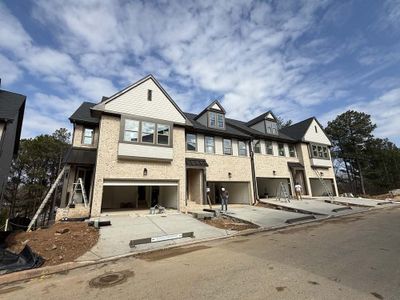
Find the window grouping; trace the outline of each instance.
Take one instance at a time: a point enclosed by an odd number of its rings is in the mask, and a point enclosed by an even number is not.
[[[214,112],[209,112],[209,127],[221,129],[224,129],[225,127],[225,118],[223,114]]]
[[[170,125],[146,121],[142,121],[131,119],[125,119],[124,125],[123,140],[125,142],[130,142],[148,144],[166,145],[170,145],[170,137],[171,129]]]
[[[311,145],[311,156],[315,158],[328,159],[329,159],[329,151],[327,146],[312,144]]]

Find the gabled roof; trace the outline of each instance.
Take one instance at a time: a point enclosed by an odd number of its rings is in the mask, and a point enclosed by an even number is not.
[[[250,139],[251,137],[250,135],[232,126],[226,122],[226,128],[224,129],[211,128],[203,125],[195,120],[195,119],[197,115],[195,114],[189,113],[185,113],[186,116],[192,124],[193,125],[187,128],[192,128],[196,132],[207,134],[220,136],[225,137],[233,137],[241,139]]]
[[[272,115],[276,122],[277,118],[276,117],[271,110],[270,110],[266,112],[247,122],[246,124],[247,126],[251,126],[260,122],[268,118],[269,115]]]
[[[94,106],[91,110],[99,111],[103,111],[106,104],[112,101],[116,98],[125,93],[136,87],[146,81],[150,79],[153,80],[153,81],[166,97],[178,111],[183,117],[185,119],[187,118],[186,117],[184,113],[174,101],[161,85],[151,73],[143,78],[125,88],[111,96],[107,98],[103,96],[102,101]]]
[[[19,143],[22,129],[22,125],[24,114],[26,99],[25,95],[15,93],[3,90],[0,90],[0,120],[7,122],[14,122],[14,121],[18,122],[15,135],[14,147],[13,152],[14,156],[16,156],[18,152],[19,147]]]
[[[210,111],[223,112],[221,113],[226,114],[226,112],[225,110],[218,100],[215,100],[202,111],[196,116],[195,120],[197,119],[205,113],[205,112]],[[220,110],[214,109],[213,106],[216,105],[220,108]]]
[[[79,108],[73,113],[69,119],[72,123],[85,124],[94,125],[98,125],[99,123],[99,118],[97,117],[93,117],[91,114],[91,108],[95,106],[96,105],[95,103],[87,102],[83,102]]]
[[[266,133],[264,133],[247,126],[247,123],[237,120],[231,119],[226,118],[226,124],[228,124],[256,138],[261,139],[267,139],[276,141],[289,142],[295,142],[295,140],[288,136],[284,134],[278,130],[278,135]]]
[[[297,140],[302,140],[302,139],[313,121],[314,120],[316,121],[321,128],[323,130],[322,126],[315,117],[312,117],[307,119],[300,122],[294,124],[285,128],[282,128],[281,131],[282,132],[287,135]]]

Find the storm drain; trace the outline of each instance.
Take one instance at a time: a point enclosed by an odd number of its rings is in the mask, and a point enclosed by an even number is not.
[[[90,287],[99,288],[103,288],[113,286],[119,284],[120,284],[126,281],[128,277],[133,276],[134,273],[130,271],[123,271],[125,272],[120,272],[106,273],[91,280],[90,279],[89,285]]]

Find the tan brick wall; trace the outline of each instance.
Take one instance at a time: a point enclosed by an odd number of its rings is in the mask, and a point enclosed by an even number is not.
[[[98,128],[95,128],[93,145],[86,145],[82,144],[82,138],[84,127],[83,125],[76,125],[74,126],[73,139],[73,147],[93,148],[96,148],[98,144],[99,130]]]
[[[103,180],[107,179],[164,180],[166,179],[178,181],[178,189],[179,207],[183,208],[185,201],[185,133],[184,128],[178,127],[174,127],[173,132],[173,143],[174,147],[173,162],[167,162],[125,160],[117,158],[120,129],[120,118],[111,116],[103,115],[101,119],[96,172],[94,184],[92,211],[92,217],[99,216],[101,211],[101,205],[103,189]],[[142,175],[145,167],[149,171],[147,176]]]
[[[250,195],[249,199],[253,199],[253,187],[252,178],[250,156],[237,156],[227,155],[211,154],[192,152],[186,151],[186,157],[191,158],[196,158],[205,159],[209,165],[206,170],[206,177],[207,181],[237,182],[249,182],[250,185],[249,190]],[[228,173],[232,174],[232,178],[229,178]]]
[[[311,161],[309,156],[308,145],[309,144],[302,143],[297,146],[297,152],[299,156],[300,161],[304,166],[305,170],[305,174],[307,183],[307,187],[309,195],[312,195],[310,182],[309,178],[318,178],[314,170],[311,166]],[[322,177],[325,179],[333,179],[336,193],[337,196],[339,194],[338,193],[335,175],[334,170],[332,165],[332,167],[328,169],[322,168],[317,168],[315,169],[319,172],[323,172],[324,175]]]

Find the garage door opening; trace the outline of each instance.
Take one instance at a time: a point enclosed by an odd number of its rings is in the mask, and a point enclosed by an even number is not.
[[[224,187],[229,193],[229,204],[251,204],[250,189],[250,182],[207,182],[207,187],[211,189],[209,195],[212,204],[221,204],[220,194],[221,188]]]
[[[258,195],[260,199],[272,198],[277,196],[277,194],[279,191],[280,184],[281,182],[289,195],[292,195],[291,189],[290,180],[289,178],[262,178],[258,177],[257,179]]]
[[[139,182],[141,183],[106,183],[105,181],[103,188],[102,208],[102,212],[107,211],[130,210],[146,210],[157,205],[161,206],[168,209],[178,209],[178,187],[177,183],[162,183],[158,185],[151,183]]]
[[[316,197],[321,196],[328,196],[326,189],[327,188],[330,192],[331,194],[335,196],[336,194],[335,192],[333,179],[323,179],[325,183],[326,188],[325,188],[318,178],[310,178],[310,183],[312,196]]]

